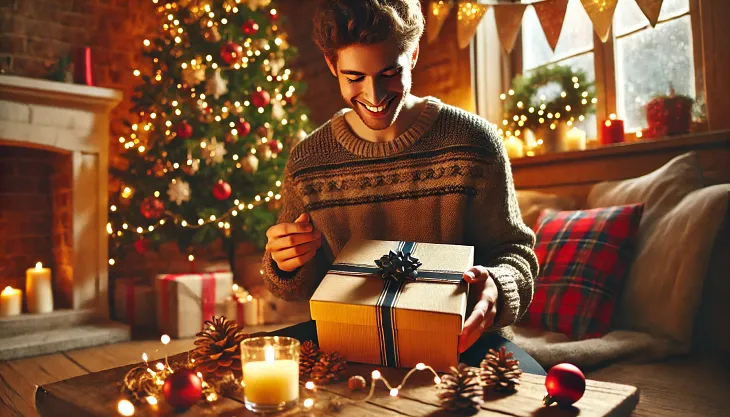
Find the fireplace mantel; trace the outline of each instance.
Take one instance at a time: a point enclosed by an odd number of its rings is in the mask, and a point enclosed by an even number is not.
[[[73,310],[92,310],[100,317],[109,318],[108,298],[107,207],[109,124],[109,113],[122,98],[122,93],[116,90],[13,76],[0,75],[0,142],[4,145],[39,148],[70,155],[72,164],[72,176],[73,238],[73,271],[71,283],[65,283],[71,291],[69,295]]]

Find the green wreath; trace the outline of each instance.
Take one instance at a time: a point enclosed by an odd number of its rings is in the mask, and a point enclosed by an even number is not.
[[[544,66],[533,71],[528,75],[521,75],[514,78],[509,94],[502,94],[500,98],[505,102],[504,108],[505,114],[500,128],[509,132],[515,133],[519,130],[530,129],[534,131],[543,126],[549,126],[561,121],[572,123],[583,119],[586,115],[595,112],[595,99],[594,83],[587,81],[587,75],[584,71],[576,70],[566,66]],[[548,102],[545,96],[538,97],[538,90],[542,87],[556,82],[561,88],[561,93]]]

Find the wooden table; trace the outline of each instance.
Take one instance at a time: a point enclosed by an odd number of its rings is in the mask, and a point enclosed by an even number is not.
[[[629,416],[638,403],[639,397],[638,389],[630,386],[588,380],[585,396],[573,408],[543,407],[541,402],[545,393],[544,377],[524,374],[518,393],[505,396],[490,396],[476,416],[539,416],[548,417],[579,416]],[[347,387],[346,381],[318,388],[315,394],[315,404],[312,410],[296,409],[279,415],[396,416],[445,416],[453,414],[439,408],[432,375],[424,370],[413,375],[397,397],[390,397],[382,383],[378,383],[375,396],[366,402],[355,401],[365,397],[365,393],[351,393]],[[120,391],[120,380],[132,366],[125,366],[89,374],[38,387],[36,393],[36,408],[42,417],[69,416],[105,417],[117,415],[117,402],[124,397]],[[142,405],[136,407],[135,416],[254,416],[243,406],[243,399],[240,394],[222,398],[213,404],[197,405],[183,413],[176,414],[165,405],[156,406]],[[398,384],[407,370],[377,367],[393,386]],[[363,375],[369,380],[370,372],[377,368],[370,365],[352,364],[348,368],[348,375]],[[338,411],[330,408],[333,403],[342,403]],[[183,354],[169,359],[185,360]],[[306,390],[302,387],[300,403]]]

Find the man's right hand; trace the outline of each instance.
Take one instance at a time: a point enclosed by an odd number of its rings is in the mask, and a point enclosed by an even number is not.
[[[310,217],[307,213],[303,213],[296,219],[294,223],[280,223],[275,225],[268,229],[267,234],[268,241],[265,249],[271,253],[273,259],[281,270],[289,272],[293,271],[303,265],[313,258],[321,244],[321,232],[314,229],[310,221]]]

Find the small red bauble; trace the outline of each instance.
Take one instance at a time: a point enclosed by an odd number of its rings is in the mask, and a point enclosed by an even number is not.
[[[283,145],[280,141],[276,140],[271,140],[267,142],[267,143],[273,153],[277,154],[282,151]]]
[[[183,121],[177,126],[176,131],[177,137],[181,138],[182,139],[187,139],[191,137],[193,133],[193,129],[191,125],[186,121]]]
[[[270,102],[270,96],[268,92],[264,90],[259,91],[254,91],[251,96],[251,103],[256,107],[263,107],[267,106]]]
[[[584,393],[586,384],[584,375],[580,369],[574,365],[566,363],[562,363],[554,366],[548,373],[545,380],[545,385],[548,393],[544,400],[544,404],[548,406],[555,402],[561,406],[569,406],[580,400]]]
[[[221,200],[225,200],[230,197],[232,192],[230,184],[224,181],[220,180],[214,185],[212,191],[213,195],[216,199]]]
[[[151,196],[147,196],[142,202],[140,206],[140,211],[143,216],[147,219],[152,220],[156,220],[160,218],[164,212],[164,203],[158,198]]]
[[[277,20],[278,16],[278,11],[275,9],[271,9],[269,13],[270,19],[273,21]]]
[[[236,127],[239,136],[244,136],[248,135],[251,131],[252,128],[250,123],[246,121],[242,118],[240,118],[238,122],[236,123]]]
[[[248,20],[242,24],[242,30],[246,35],[251,36],[257,33],[259,29],[259,25],[252,19]]]
[[[230,41],[221,46],[220,55],[224,62],[229,65],[241,59],[243,55],[243,48],[239,45]]]
[[[145,239],[140,239],[136,241],[135,241],[134,245],[135,249],[138,254],[143,255],[149,251],[150,247],[149,241]]]
[[[165,399],[169,405],[176,409],[188,409],[202,399],[202,383],[200,378],[193,372],[187,369],[178,369],[166,378],[163,387],[163,394]]]

